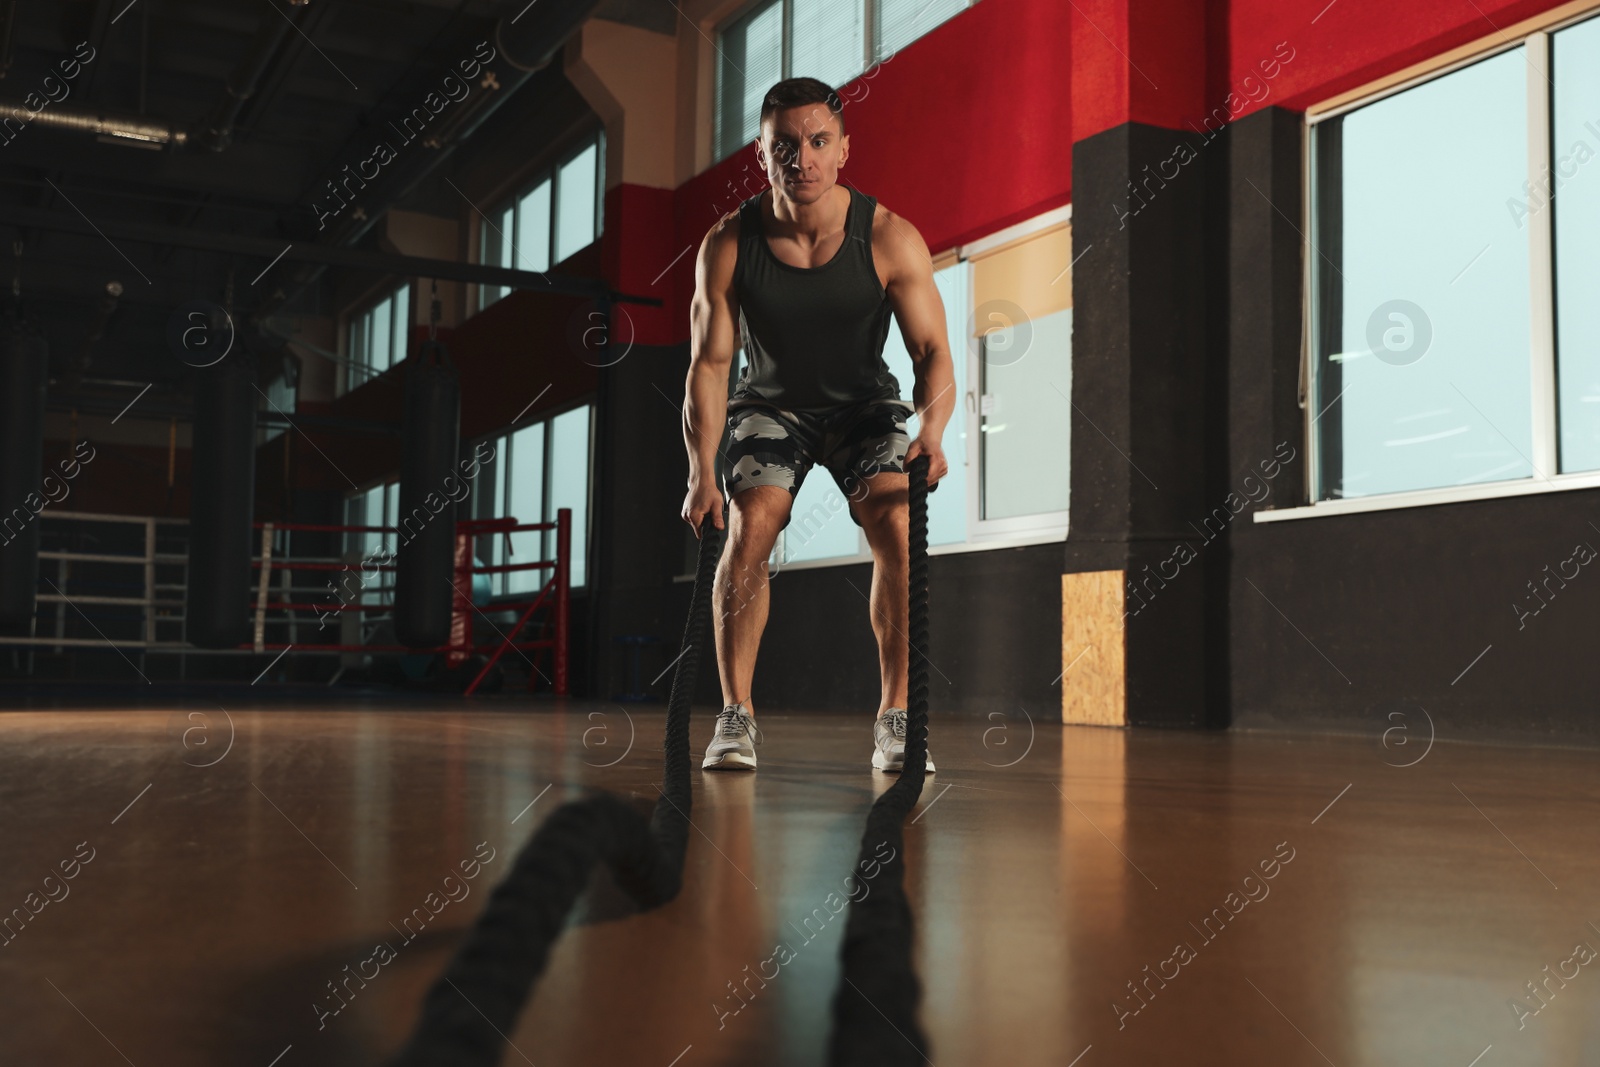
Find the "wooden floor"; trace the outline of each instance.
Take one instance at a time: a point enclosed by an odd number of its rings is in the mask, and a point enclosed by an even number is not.
[[[935,718],[930,749],[938,764],[906,840],[930,1061],[940,1067],[993,1064],[1560,1065],[1600,1062],[1600,785],[1594,750],[1516,747],[1397,737],[1136,732],[1031,722]],[[655,798],[663,712],[597,704],[519,713],[512,705],[258,706],[221,709],[32,711],[0,713],[0,818],[6,843],[0,909],[11,914],[0,953],[0,1044],[6,1064],[316,1066],[379,1063],[408,1032],[424,991],[540,819],[588,785]],[[764,713],[757,774],[695,772],[695,805],[683,895],[656,913],[609,919],[603,899],[564,935],[503,1059],[508,1065],[816,1065],[824,1062],[846,895],[849,875],[869,803],[890,779],[869,769],[870,725],[865,716]],[[699,708],[694,745],[702,748],[710,722]]]

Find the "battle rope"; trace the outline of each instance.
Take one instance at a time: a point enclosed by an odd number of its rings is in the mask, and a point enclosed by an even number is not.
[[[551,947],[597,863],[606,862],[619,886],[646,910],[672,901],[680,890],[691,806],[688,739],[689,709],[721,540],[709,515],[702,521],[698,565],[683,642],[672,685],[664,744],[665,786],[648,822],[623,800],[605,791],[562,806],[546,820],[520,852],[509,875],[492,891],[483,914],[426,997],[415,1034],[393,1062],[394,1067],[472,1067],[499,1063],[504,1041],[547,962]],[[909,661],[906,753],[900,778],[872,805],[862,840],[859,869],[879,865],[867,896],[851,904],[842,947],[843,978],[834,999],[829,1061],[834,1066],[920,1064],[928,1045],[916,1016],[921,986],[911,966],[912,916],[904,888],[903,822],[921,796],[926,765],[928,682],[927,456],[909,463]]]
[[[913,915],[904,889],[903,823],[922,794],[927,755],[928,667],[925,651],[928,645],[927,456],[923,454],[909,463],[909,636],[907,738],[903,768],[897,781],[877,799],[869,813],[854,876],[859,882],[868,868],[878,867],[865,897],[851,902],[842,947],[842,978],[833,1001],[833,1028],[829,1045],[829,1064],[833,1067],[874,1067],[922,1064],[929,1045],[916,1017],[921,988],[911,962]]]
[[[607,863],[618,886],[644,910],[672,901],[680,890],[691,806],[689,743],[690,708],[721,539],[710,515],[702,520],[697,571],[682,646],[672,682],[664,744],[664,786],[649,821],[619,797],[603,792],[566,804],[550,815],[521,851],[506,878],[492,891],[483,913],[424,1000],[416,1031],[393,1062],[396,1067],[487,1065],[499,1063],[505,1039],[548,961],[550,949],[597,863]]]

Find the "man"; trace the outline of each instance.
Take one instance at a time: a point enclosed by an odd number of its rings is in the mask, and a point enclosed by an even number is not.
[[[714,466],[725,420],[732,435],[727,449],[730,526],[714,589],[716,647],[724,702],[702,767],[751,770],[756,766],[751,681],[769,602],[766,563],[778,534],[789,522],[793,499],[812,466],[823,465],[849,499],[851,519],[865,532],[875,561],[869,608],[879,648],[882,692],[874,728],[873,767],[898,772],[905,758],[907,687],[908,480],[904,464],[925,453],[930,490],[948,470],[940,439],[957,402],[943,310],[926,244],[914,226],[837,179],[850,154],[839,96],[813,77],[779,81],[764,97],[756,151],[771,186],[713,225],[699,250],[684,421],[691,473],[681,515],[697,533],[708,512],[722,529],[723,495]],[[881,356],[893,312],[915,367],[914,406],[899,398],[900,387]],[[726,394],[737,324],[749,365],[731,399]],[[919,436],[908,440],[907,415],[920,412]]]

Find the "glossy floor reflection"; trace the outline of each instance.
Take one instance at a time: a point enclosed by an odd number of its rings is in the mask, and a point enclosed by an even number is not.
[[[934,719],[931,746],[940,765],[905,836],[932,1063],[945,1065],[1264,1064],[1572,1064],[1600,1062],[1600,834],[1595,751],[1447,742],[1384,747],[1379,736],[1151,733],[1033,723],[1015,719]],[[663,711],[580,704],[521,713],[506,705],[251,709],[24,711],[0,714],[0,800],[6,849],[0,875],[0,1044],[6,1064],[320,1065],[380,1063],[407,1034],[422,995],[530,832],[561,802],[597,785],[649,802],[656,796]],[[864,716],[762,713],[761,769],[751,776],[697,771],[684,895],[659,912],[611,919],[598,896],[563,937],[502,1061],[550,1065],[817,1065],[824,1062],[846,895],[871,882],[846,883],[869,803],[890,779],[869,770],[870,723]],[[702,746],[710,717],[701,709],[693,735]]]

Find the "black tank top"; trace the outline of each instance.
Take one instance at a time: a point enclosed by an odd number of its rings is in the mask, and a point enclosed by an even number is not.
[[[766,241],[759,193],[740,206],[740,237],[733,283],[740,307],[740,327],[747,365],[728,404],[730,409],[750,404],[763,404],[789,410],[824,410],[876,399],[897,401],[908,410],[913,405],[901,399],[899,385],[882,356],[893,312],[874,266],[871,237],[876,200],[846,185],[850,195],[843,243],[830,261],[816,268],[799,268],[779,261]]]

